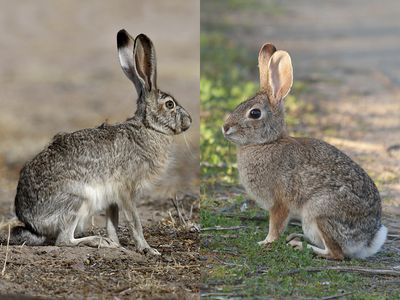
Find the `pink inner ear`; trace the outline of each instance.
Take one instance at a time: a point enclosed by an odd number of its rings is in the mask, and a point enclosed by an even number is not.
[[[276,104],[282,100],[288,93],[292,85],[293,79],[293,74],[291,62],[290,57],[286,52],[282,51],[277,51],[271,58],[269,66],[269,91],[270,101],[272,104]]]
[[[279,97],[279,93],[281,89],[280,86],[280,79],[278,70],[276,70],[276,66],[274,66],[270,74],[272,75],[271,78],[272,90],[272,94],[275,99],[278,99]]]

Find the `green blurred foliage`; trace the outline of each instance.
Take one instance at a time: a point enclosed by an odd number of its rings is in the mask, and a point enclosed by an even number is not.
[[[201,80],[200,84],[201,114],[201,123],[200,127],[201,137],[201,144],[202,178],[209,183],[237,183],[237,176],[236,151],[235,146],[224,139],[221,129],[226,115],[235,109],[237,105],[255,94],[258,89],[258,83],[251,79],[258,74],[257,63],[257,54],[216,32],[201,33]],[[285,100],[286,109],[288,113],[286,118],[289,128],[300,124],[299,113],[313,109],[293,95],[289,95]],[[293,90],[300,92],[306,89],[302,83],[296,82]]]

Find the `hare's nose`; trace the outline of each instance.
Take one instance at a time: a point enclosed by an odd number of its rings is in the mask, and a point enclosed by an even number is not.
[[[230,129],[230,125],[228,124],[224,124],[223,127],[223,132],[225,133]]]

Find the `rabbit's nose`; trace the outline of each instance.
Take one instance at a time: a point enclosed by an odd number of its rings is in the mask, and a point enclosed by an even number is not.
[[[237,133],[237,127],[229,125],[230,124],[224,124],[222,128],[223,134],[226,136],[234,134],[236,131]]]

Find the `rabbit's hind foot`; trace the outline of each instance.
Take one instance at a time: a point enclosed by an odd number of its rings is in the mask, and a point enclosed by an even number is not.
[[[324,248],[317,246],[308,238],[304,234],[296,233],[292,233],[286,238],[287,244],[297,250],[304,250],[302,239],[307,242],[307,248],[312,250],[317,256],[328,259],[337,260],[344,260],[344,255],[342,249],[336,241],[332,239],[330,235],[325,232],[323,228],[323,224],[318,224],[317,222],[317,226],[320,238],[323,244]]]
[[[308,240],[305,236],[304,234],[300,233],[292,233],[287,236],[286,241],[288,243],[293,240],[296,239],[305,239],[307,242]]]
[[[343,253],[331,251],[328,247],[323,249],[311,244],[307,244],[307,248],[312,250],[317,256],[328,259],[337,260],[343,260]],[[299,239],[300,238],[294,237],[286,244],[289,246],[293,247],[294,249],[302,251],[304,248],[303,243],[304,242]]]

